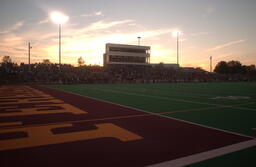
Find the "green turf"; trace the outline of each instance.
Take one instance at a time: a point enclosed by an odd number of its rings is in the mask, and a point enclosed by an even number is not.
[[[229,108],[225,108],[220,110],[218,109],[213,109],[197,111],[189,112],[174,113],[166,114],[168,116],[174,117],[180,119],[186,120],[192,122],[194,122],[212,127],[236,132],[247,135],[254,136],[256,132],[251,129],[256,126],[255,125],[255,111],[246,111],[235,109]]]
[[[73,85],[44,85],[47,87],[54,88],[78,94],[108,101],[144,110],[148,112],[159,113],[163,115],[197,123],[208,126],[230,131],[251,136],[256,136],[256,131],[252,130],[252,128],[256,128],[256,83],[175,83],[171,83],[169,84],[95,84]],[[255,167],[255,160],[256,150],[255,148],[250,148],[245,150],[244,150],[216,158],[192,165],[190,166],[251,166],[253,163]],[[240,96],[249,97],[249,99],[214,99],[219,96],[223,97],[232,96]]]

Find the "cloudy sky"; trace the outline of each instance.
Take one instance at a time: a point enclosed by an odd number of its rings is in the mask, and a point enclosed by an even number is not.
[[[172,35],[172,30],[179,29],[183,32],[180,43],[180,66],[201,67],[209,71],[209,57],[213,56],[214,66],[218,61],[225,60],[238,60],[245,64],[255,64],[256,60],[256,49],[255,45],[256,37],[255,33],[256,27],[256,0],[65,0],[0,0],[0,59],[5,55],[11,56],[12,60],[18,63],[28,63],[27,45],[30,41],[33,47],[31,51],[31,62],[42,62],[43,59],[50,59],[51,62],[58,62],[58,26],[49,20],[49,14],[54,11],[60,11],[69,16],[69,21],[62,26],[62,62],[76,65],[78,57],[82,56],[85,60],[86,64],[102,64],[102,57],[106,43],[137,44],[137,37],[141,35],[141,45],[151,46],[151,63],[176,63],[176,39]]]

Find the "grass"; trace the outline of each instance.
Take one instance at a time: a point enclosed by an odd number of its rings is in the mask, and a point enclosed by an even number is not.
[[[163,115],[201,124],[250,136],[256,136],[256,131],[251,129],[256,127],[256,83],[176,83],[172,83],[168,84],[101,84],[67,85],[44,85],[47,87],[53,88],[82,95],[104,100],[144,110],[148,112],[158,113]],[[209,160],[191,166],[218,166],[220,166],[215,164],[224,164],[221,166],[235,166],[239,165],[238,161],[245,165],[244,161],[248,155],[249,160],[254,162],[251,155],[256,155],[256,148],[249,148],[244,151],[244,150]],[[227,96],[237,96],[248,97],[244,99],[228,99]],[[233,161],[229,159],[236,159]]]

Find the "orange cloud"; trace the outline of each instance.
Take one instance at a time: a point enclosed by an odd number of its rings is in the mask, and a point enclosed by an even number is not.
[[[243,39],[242,40],[238,40],[229,42],[215,46],[215,47],[208,49],[208,51],[214,51],[227,47],[237,44],[247,41]]]
[[[102,56],[105,51],[105,43],[112,43],[137,44],[137,37],[142,36],[141,43],[144,45],[148,45],[152,47],[151,62],[159,63],[160,61],[169,63],[176,60],[172,60],[175,54],[172,49],[159,45],[159,43],[163,44],[161,36],[167,34],[172,40],[171,33],[173,28],[151,29],[147,29],[141,26],[134,21],[129,19],[125,20],[121,20],[107,21],[103,20],[92,23],[85,27],[74,28],[74,26],[65,25],[63,28],[62,37],[62,62],[77,65],[77,58],[81,56],[85,59],[86,64],[102,64]],[[7,54],[11,56],[13,60],[19,63],[22,62],[27,62],[27,43],[31,42],[32,47],[31,54],[31,62],[37,62],[47,58],[52,62],[58,62],[58,32],[54,29],[47,28],[45,29],[41,29],[42,27],[35,24],[33,29],[22,33],[9,35],[1,38],[0,45],[0,55]],[[36,23],[43,24],[47,20],[42,20]],[[158,38],[157,42],[154,40]],[[15,45],[15,48],[11,47]],[[18,52],[17,48],[20,49]]]
[[[24,21],[20,21],[11,26],[6,29],[2,30],[0,30],[0,34],[10,33],[11,32],[18,29],[24,25]]]

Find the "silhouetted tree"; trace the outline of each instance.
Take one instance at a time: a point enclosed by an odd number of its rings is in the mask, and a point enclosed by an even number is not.
[[[18,67],[17,63],[13,63],[10,56],[5,56],[2,58],[2,62],[0,68],[0,83],[3,82],[1,83],[5,83],[9,84],[7,83],[17,82],[19,79],[19,65]]]
[[[256,65],[249,65],[251,66],[242,65],[239,61],[235,61],[234,60],[226,62],[224,61],[220,61],[216,66],[214,70],[214,72],[221,74],[245,74],[254,75],[256,71],[255,66]]]
[[[4,56],[2,59],[1,68],[2,66],[2,72],[5,73],[9,73],[13,70],[14,64],[14,62],[13,64],[10,56]]]
[[[194,69],[204,71],[202,67],[197,67]]]
[[[43,62],[43,64],[51,64],[50,60],[48,59],[44,59]]]
[[[243,69],[243,73],[251,75],[254,74],[256,74],[256,69],[255,65],[253,65],[247,66],[246,65],[242,66]]]
[[[2,59],[2,63],[12,63],[11,57],[9,56],[4,56]]]
[[[81,57],[79,57],[78,60],[78,64],[79,66],[83,66],[85,62],[83,58]]]
[[[239,61],[235,61],[233,60],[228,62],[227,63],[228,69],[228,73],[232,74],[241,73],[243,72],[243,69],[241,63]]]
[[[223,61],[222,61],[218,62],[218,63],[215,67],[214,72],[221,74],[226,74],[230,71],[228,71],[228,67],[227,62]]]

